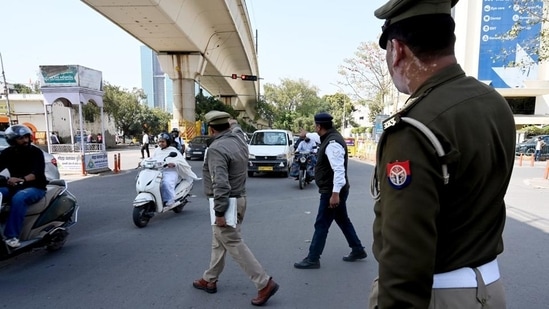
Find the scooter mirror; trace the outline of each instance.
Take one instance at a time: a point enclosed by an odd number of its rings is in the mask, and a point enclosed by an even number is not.
[[[177,153],[175,152],[170,152],[169,157],[177,157]]]

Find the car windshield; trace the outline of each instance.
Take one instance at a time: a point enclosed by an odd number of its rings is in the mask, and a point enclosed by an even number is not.
[[[252,139],[250,143],[252,145],[286,145],[287,143],[286,134],[282,132],[258,132],[254,134]]]
[[[196,137],[191,140],[191,143],[196,144],[206,144],[208,139],[208,137]]]

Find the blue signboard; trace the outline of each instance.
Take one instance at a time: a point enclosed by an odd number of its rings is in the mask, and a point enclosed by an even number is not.
[[[514,0],[483,0],[481,29],[480,30],[480,42],[478,80],[491,81],[492,86],[496,88],[523,88],[525,80],[537,80],[538,68],[538,57],[536,53],[539,47],[539,36],[541,29],[541,23],[538,16],[542,14],[543,0],[519,1],[517,5]],[[509,37],[509,32],[517,24],[519,28],[518,35]]]

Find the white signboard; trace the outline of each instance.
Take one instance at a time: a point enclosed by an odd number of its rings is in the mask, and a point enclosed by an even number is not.
[[[39,66],[40,70],[39,78],[40,76],[41,87],[81,87],[99,91],[102,91],[102,72],[84,67],[79,65],[44,65]]]

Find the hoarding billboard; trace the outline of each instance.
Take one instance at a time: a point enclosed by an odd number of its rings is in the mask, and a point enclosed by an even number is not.
[[[41,87],[81,87],[99,91],[102,91],[102,72],[84,67],[79,65],[41,65],[39,77],[40,77]]]
[[[543,0],[533,0],[516,2],[511,0],[482,0],[482,17],[480,33],[480,42],[478,76],[478,80],[491,81],[492,86],[496,88],[523,88],[525,80],[536,80],[538,76],[538,58],[536,52],[539,47],[539,36],[541,29],[541,23],[538,16],[542,16]],[[514,32],[518,35],[510,35]],[[518,29],[518,33],[513,30]]]

